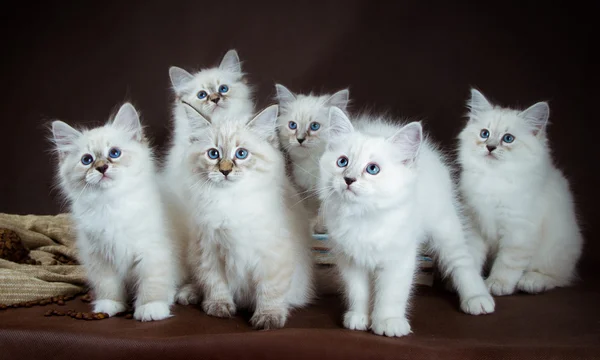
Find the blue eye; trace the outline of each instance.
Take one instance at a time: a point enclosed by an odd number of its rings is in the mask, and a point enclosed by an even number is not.
[[[515,139],[515,137],[511,134],[508,133],[503,136],[503,142],[508,143],[512,143]]]
[[[292,121],[291,121],[288,123],[288,127],[293,130],[297,129],[297,123],[296,123]]]
[[[207,153],[210,159],[215,159],[219,158],[219,154],[220,155],[218,150],[214,148],[212,148],[208,150]]]
[[[322,125],[318,124],[320,123],[314,122],[312,123],[311,123],[310,127],[312,131],[317,131],[320,127]]]
[[[229,91],[229,87],[226,85],[222,85],[219,87],[219,91],[222,95],[223,94]]]
[[[248,154],[248,151],[245,149],[241,148],[237,150],[235,156],[239,159],[243,159],[247,158]]]
[[[89,154],[84,154],[81,159],[81,163],[84,165],[88,165],[92,163],[94,160],[94,158]]]
[[[369,174],[374,175],[378,174],[380,171],[380,170],[379,166],[373,163],[367,165],[366,170]]]
[[[490,132],[486,129],[482,129],[480,133],[480,137],[484,139],[485,139],[489,138],[490,134]]]
[[[205,99],[207,96],[207,92],[202,90],[197,93],[197,97],[200,99]]]
[[[109,151],[109,157],[115,159],[120,157],[121,155],[121,150],[113,147]]]
[[[338,158],[337,162],[337,166],[340,167],[346,167],[348,164],[348,158],[344,156],[342,156]]]

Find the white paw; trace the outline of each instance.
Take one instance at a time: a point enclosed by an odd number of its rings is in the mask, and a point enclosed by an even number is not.
[[[162,320],[167,318],[171,316],[169,306],[167,302],[155,301],[139,306],[135,309],[134,316],[135,319],[141,321],[153,321]]]
[[[277,310],[255,311],[250,321],[255,329],[263,329],[265,330],[281,328],[285,325],[288,313],[286,309],[275,309]]]
[[[197,304],[199,300],[198,292],[195,286],[191,284],[186,284],[179,289],[176,295],[176,302],[182,305]]]
[[[368,330],[369,326],[369,318],[368,314],[363,314],[353,311],[349,311],[344,314],[343,324],[345,328],[352,330],[364,331]]]
[[[516,284],[497,277],[491,277],[486,279],[485,283],[488,289],[492,295],[497,296],[511,295],[515,292]]]
[[[407,335],[411,333],[411,328],[406,318],[396,317],[398,318],[391,318],[375,320],[374,318],[371,328],[374,333],[378,335],[382,335],[390,337],[399,337]]]
[[[205,300],[202,304],[202,308],[208,315],[218,317],[225,318],[229,318],[236,314],[236,307],[234,303],[230,301],[226,300],[217,300],[219,301],[211,300]]]
[[[556,287],[556,281],[552,278],[546,275],[542,274],[538,272],[526,272],[519,281],[517,285],[518,289],[524,292],[535,294],[543,292],[552,289]]]
[[[105,313],[112,317],[113,316],[118,313],[125,311],[127,307],[125,303],[119,302],[112,300],[104,299],[94,301],[94,305],[93,310],[95,312],[100,312]]]
[[[494,312],[495,308],[495,303],[493,299],[488,293],[484,295],[479,295],[471,297],[461,302],[461,307],[462,311],[468,314],[474,315],[489,314]]]

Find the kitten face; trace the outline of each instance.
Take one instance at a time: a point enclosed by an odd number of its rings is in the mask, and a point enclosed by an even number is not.
[[[176,94],[182,100],[191,105],[205,116],[210,117],[214,115],[244,106],[249,100],[251,96],[251,91],[248,85],[244,81],[244,75],[241,70],[239,58],[235,50],[230,50],[224,57],[219,67],[202,70],[193,75],[182,69],[177,67],[171,67],[169,72],[172,84]]]
[[[198,113],[186,106],[186,110],[192,129],[192,143],[189,153],[189,165],[196,179],[196,183],[205,184],[209,183],[221,186],[229,186],[234,183],[241,183],[246,179],[262,174],[268,174],[271,159],[277,151],[273,146],[271,142],[275,132],[275,123],[277,115],[277,106],[272,106],[264,110],[253,119],[249,121],[241,121],[237,119],[226,119],[216,124],[212,124]]]
[[[469,122],[459,136],[462,152],[482,163],[492,165],[504,163],[515,163],[527,161],[537,157],[545,148],[545,128],[548,119],[549,109],[546,103],[538,103],[522,112],[510,109],[492,106],[478,90],[472,90],[472,98],[469,105],[471,109]]]
[[[280,104],[281,109],[281,113],[278,120],[278,125],[280,141],[285,150],[291,153],[302,154],[308,153],[313,149],[320,149],[326,141],[325,135],[328,122],[329,110],[333,105],[345,111],[348,101],[349,94],[348,90],[343,90],[338,92],[333,95],[314,96],[310,95],[295,95],[282,85],[276,84],[277,98]]]
[[[356,203],[370,207],[377,203],[387,202],[391,198],[398,200],[409,196],[416,180],[416,171],[414,167],[414,162],[421,142],[422,132],[420,124],[412,123],[401,129],[396,133],[387,138],[366,135],[355,130],[343,112],[338,109],[333,108],[331,118],[331,141],[320,161],[321,171],[321,199],[333,194],[345,202]]]
[[[80,132],[72,128],[64,122],[56,121],[51,125],[57,150],[59,154],[59,175],[64,186],[67,191],[81,191],[85,188],[102,190],[110,188],[141,172],[149,159],[147,146],[143,142],[142,128],[136,110],[132,105],[127,103],[122,106],[113,121],[101,127]]]

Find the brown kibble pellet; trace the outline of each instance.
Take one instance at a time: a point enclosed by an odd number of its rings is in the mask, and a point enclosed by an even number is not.
[[[105,319],[108,317],[108,314],[104,313],[97,313],[95,314],[96,318],[96,319],[100,320]]]
[[[83,314],[81,312],[77,312],[75,315],[75,318],[78,319],[83,319]]]
[[[65,302],[62,300],[58,300],[57,303],[58,305],[63,306],[65,305]]]
[[[127,314],[125,317],[125,319],[133,319],[133,314]]]
[[[0,310],[4,310],[8,308],[8,306],[4,304],[0,304]]]
[[[55,310],[54,315],[59,316],[65,316],[65,313],[60,311],[56,311]]]
[[[48,311],[44,313],[44,316],[48,317],[53,315],[53,311],[52,310],[48,310]]]

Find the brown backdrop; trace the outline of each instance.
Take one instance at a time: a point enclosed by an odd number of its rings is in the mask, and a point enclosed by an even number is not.
[[[588,244],[587,263],[592,265],[600,252],[592,236],[599,229],[594,217],[594,206],[598,199],[597,151],[596,117],[591,108],[596,99],[597,65],[591,58],[592,41],[598,41],[593,29],[592,9],[573,2],[545,6],[500,2],[484,5],[471,2],[367,1],[332,1],[260,2],[254,1],[161,1],[87,2],[49,1],[39,4],[2,6],[2,98],[0,111],[3,151],[0,181],[0,212],[48,214],[60,212],[61,202],[56,191],[51,191],[55,164],[49,153],[45,124],[54,118],[81,124],[102,122],[123,100],[130,100],[142,111],[143,121],[161,152],[169,136],[169,90],[168,67],[174,64],[188,69],[214,65],[229,47],[237,49],[256,89],[260,106],[269,104],[275,80],[297,91],[321,90],[330,91],[349,86],[355,108],[370,107],[403,116],[422,118],[433,136],[449,150],[464,122],[463,116],[470,86],[476,86],[499,104],[526,106],[540,100],[550,100],[551,112],[550,135],[557,163],[568,175],[575,190]]]

